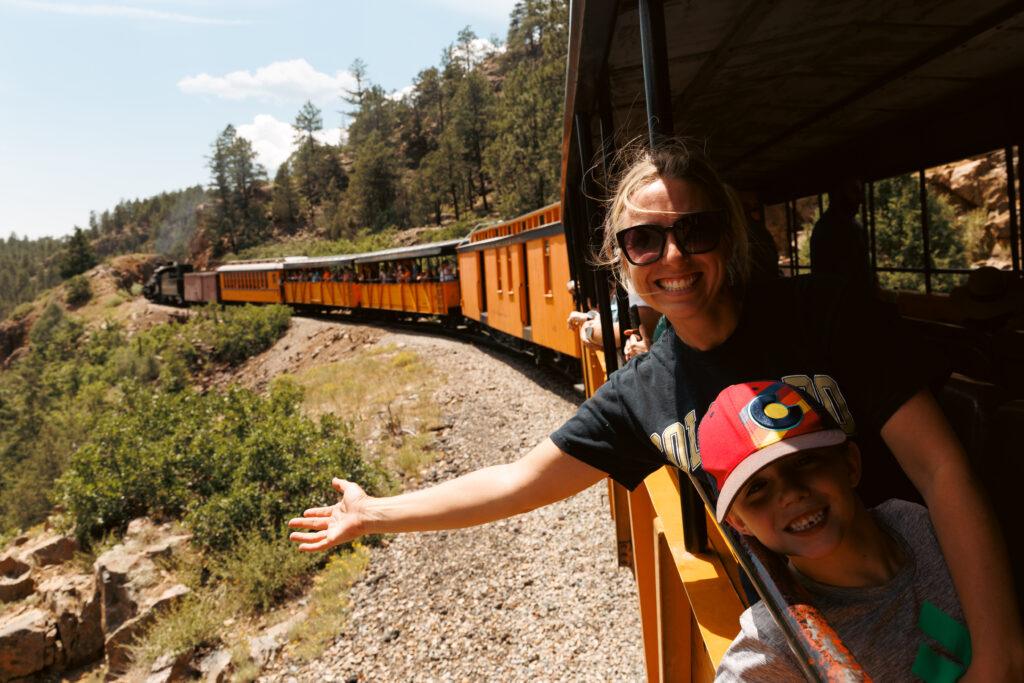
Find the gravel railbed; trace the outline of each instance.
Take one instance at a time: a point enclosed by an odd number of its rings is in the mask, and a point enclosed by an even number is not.
[[[569,499],[514,518],[476,528],[447,532],[397,535],[372,551],[369,568],[351,591],[353,607],[334,644],[318,660],[302,665],[281,661],[261,678],[267,681],[630,681],[643,679],[642,648],[635,586],[630,570],[616,567],[614,530],[610,519],[606,486],[603,482]],[[386,333],[380,343],[403,344],[442,369],[448,380],[434,394],[450,427],[438,439],[442,457],[425,470],[423,487],[486,465],[506,462],[526,453],[573,413],[581,399],[563,379],[526,363],[444,338],[429,335]]]

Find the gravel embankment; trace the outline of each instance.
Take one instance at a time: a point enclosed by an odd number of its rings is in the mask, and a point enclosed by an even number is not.
[[[402,535],[373,550],[369,569],[351,591],[353,609],[333,645],[316,661],[300,666],[283,661],[261,681],[546,681],[630,681],[643,679],[642,648],[635,588],[630,570],[616,567],[614,535],[604,482],[570,499],[521,516],[482,527],[449,532]],[[439,447],[444,456],[425,471],[425,481],[440,481],[483,466],[509,461],[528,451],[573,413],[581,398],[570,391],[566,382],[527,364],[446,339],[412,334],[387,334],[380,343],[403,343],[443,369],[448,379],[435,396],[450,427],[441,434]]]

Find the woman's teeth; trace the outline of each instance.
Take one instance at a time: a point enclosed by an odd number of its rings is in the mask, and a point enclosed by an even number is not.
[[[663,289],[670,292],[683,291],[692,287],[702,274],[698,272],[678,278],[668,279],[661,279],[657,280],[656,284]]]
[[[808,530],[817,526],[825,520],[826,511],[823,509],[816,512],[804,515],[791,522],[786,528],[787,531],[794,532],[800,532]]]

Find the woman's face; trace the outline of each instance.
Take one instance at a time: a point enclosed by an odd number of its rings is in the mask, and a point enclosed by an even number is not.
[[[629,278],[636,292],[652,307],[666,316],[675,327],[698,324],[703,320],[713,318],[716,308],[729,293],[726,286],[727,272],[726,240],[724,234],[716,249],[702,254],[685,254],[669,232],[662,257],[650,265],[636,266],[626,262]],[[668,227],[683,213],[721,209],[726,207],[712,206],[704,191],[699,186],[687,181],[670,178],[659,178],[635,193],[630,200],[636,209],[627,209],[623,216],[620,229],[642,224],[650,224]]]

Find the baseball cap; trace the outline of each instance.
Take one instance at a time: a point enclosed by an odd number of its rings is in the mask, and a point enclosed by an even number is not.
[[[755,381],[730,386],[722,391],[708,409],[698,428],[698,443],[703,469],[715,478],[719,491],[715,517],[721,522],[742,486],[756,473],[773,462],[800,451],[837,445],[846,441],[846,434],[820,404],[800,389],[779,381]]]

